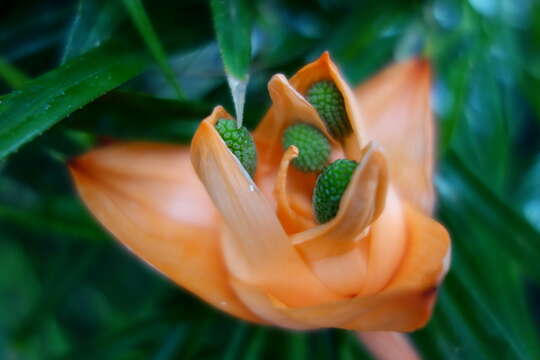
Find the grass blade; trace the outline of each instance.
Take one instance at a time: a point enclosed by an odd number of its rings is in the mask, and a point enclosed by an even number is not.
[[[144,41],[149,50],[161,69],[165,77],[173,88],[180,99],[184,98],[184,95],[176,78],[173,70],[167,60],[167,57],[163,47],[152,25],[151,21],[140,0],[122,0],[134,24]]]
[[[249,77],[249,68],[251,53],[251,26],[250,13],[246,0],[212,0],[211,4],[213,15],[214,24],[222,58],[227,76],[228,83],[232,94],[238,126],[242,125],[246,90]]]
[[[0,159],[15,151],[22,145],[40,134],[54,124],[76,110],[142,72],[148,63],[147,56],[140,52],[135,52],[128,47],[117,42],[113,42],[97,48],[29,82],[21,89],[13,92],[2,98],[0,105]]]

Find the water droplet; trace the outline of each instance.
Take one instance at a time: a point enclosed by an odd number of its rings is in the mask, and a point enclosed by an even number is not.
[[[249,186],[249,190],[250,192],[254,192],[255,190],[255,186],[251,184]]]
[[[229,74],[227,76],[227,80],[230,88],[234,103],[237,122],[237,128],[241,127],[243,122],[243,113],[245,101],[245,96],[247,85],[249,80],[249,76],[242,80],[238,79],[233,76]]]

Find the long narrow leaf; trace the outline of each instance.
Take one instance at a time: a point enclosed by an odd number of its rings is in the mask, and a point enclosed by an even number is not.
[[[140,0],[123,0],[123,2],[136,27],[152,55],[158,64],[167,80],[174,89],[179,99],[184,98],[184,95],[177,80],[173,70],[168,61],[164,48],[157,35],[153,27],[149,17]]]
[[[140,73],[148,63],[148,58],[142,52],[135,52],[127,46],[121,46],[117,41],[99,47],[74,59],[54,70],[27,83],[23,88],[12,93],[3,98],[0,104],[0,159],[16,150],[22,145],[40,134],[51,126],[71,113]]]

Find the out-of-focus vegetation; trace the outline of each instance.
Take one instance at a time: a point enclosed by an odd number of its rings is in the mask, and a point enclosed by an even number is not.
[[[334,330],[298,333],[247,325],[219,313],[178,288],[130,255],[96,225],[75,195],[66,172],[65,160],[108,138],[156,140],[187,144],[198,123],[216,103],[233,109],[213,26],[210,4],[202,1],[119,1],[115,0],[41,1],[1,2],[0,12],[0,359],[369,359],[351,333]],[[252,55],[244,123],[253,128],[270,103],[265,84],[274,72],[290,74],[328,49],[350,83],[355,85],[390,62],[420,53],[429,58],[435,67],[434,104],[439,126],[438,218],[449,228],[454,242],[453,265],[443,288],[433,319],[426,328],[411,335],[426,359],[540,359],[540,140],[540,4],[532,0],[407,1],[370,0],[249,1]]]

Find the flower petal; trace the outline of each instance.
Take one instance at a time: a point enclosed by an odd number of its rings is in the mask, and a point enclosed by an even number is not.
[[[317,128],[328,138],[335,149],[338,144],[331,136],[314,108],[293,88],[281,73],[273,76],[269,83],[268,88],[273,104],[269,111],[255,130],[253,134],[256,145],[260,155],[259,160],[259,170],[255,179],[257,183],[261,185],[261,190],[271,199],[278,170],[284,151],[282,144],[283,133],[289,126],[300,122],[309,124]],[[299,183],[305,183],[305,185],[298,188],[310,193],[306,197],[311,198],[311,190],[314,185],[314,179],[312,174],[303,173],[298,171],[295,175],[294,180]]]
[[[239,162],[229,150],[215,129],[214,124],[219,117],[230,117],[221,107],[217,107],[212,114],[201,123],[192,141],[191,151],[194,168],[223,217],[227,227],[222,236],[222,244],[227,266],[233,275],[241,281],[261,287],[289,306],[302,306],[335,300],[341,297],[328,289],[315,277],[293,247],[269,202],[244,170]]]
[[[439,284],[447,270],[450,251],[449,237],[444,227],[411,206],[405,205],[404,210],[407,227],[407,247],[404,259],[394,277],[386,288],[378,293],[319,305],[300,308],[291,308],[274,300],[258,288],[245,284],[232,284],[239,297],[260,316],[268,321],[284,327],[312,326],[312,328],[335,327],[363,331],[393,331],[406,332],[415,330],[425,325],[430,316]]]
[[[365,150],[365,154],[357,167],[341,200],[339,210],[335,218],[325,224],[320,225],[293,236],[293,242],[302,253],[304,257],[310,260],[317,260],[331,256],[339,255],[353,248],[360,235],[366,231],[368,226],[380,215],[384,207],[388,181],[386,167],[386,162],[383,154],[373,144],[369,144]]]
[[[427,213],[432,213],[435,199],[432,181],[434,162],[434,129],[433,116],[431,111],[430,96],[431,71],[429,63],[425,60],[415,58],[391,66],[357,88],[355,92],[364,118],[363,123],[368,138],[376,141],[382,145],[388,158],[391,178],[398,188],[401,196]]]
[[[331,80],[336,86],[342,95],[347,115],[352,127],[352,132],[342,140],[342,144],[346,157],[353,160],[360,161],[362,154],[363,142],[362,137],[364,133],[362,124],[363,120],[359,111],[355,96],[353,92],[341,75],[338,68],[332,61],[328,52],[324,52],[319,59],[305,66],[294,75],[290,80],[291,85],[299,92],[305,96],[312,85],[316,82],[323,80]]]
[[[401,202],[393,186],[389,186],[384,209],[379,218],[371,225],[368,237],[365,241],[369,243],[367,252],[368,263],[366,280],[362,288],[361,295],[373,294],[387,286],[392,277],[395,273],[403,258],[407,241],[406,227],[403,209]]]
[[[187,148],[169,145],[150,143],[120,143],[96,149],[75,159],[70,162],[70,171],[81,197],[94,216],[124,245],[148,263],[180,285],[222,310],[247,320],[260,321],[240,303],[229,285],[226,270],[220,256],[217,227],[219,217],[204,188],[196,176],[190,163]]]
[[[366,236],[370,225],[382,212],[385,201],[387,185],[386,164],[382,154],[371,143],[365,151],[365,155],[355,171],[348,187],[343,196],[338,213],[335,218],[327,223],[312,228],[292,236],[293,243],[309,264],[314,272],[326,286],[343,295],[350,296],[359,293],[366,279],[369,254]],[[373,272],[373,278],[379,275]]]
[[[305,196],[292,197],[289,192],[288,188],[289,182],[296,180],[294,176],[288,178],[288,173],[293,170],[290,166],[291,161],[298,156],[299,152],[297,146],[290,146],[286,151],[281,162],[276,180],[274,193],[277,204],[277,215],[287,234],[297,233],[303,231],[315,225],[312,213],[311,201],[307,201]],[[293,191],[294,194],[302,190]],[[297,187],[302,186],[302,184],[297,184]],[[313,183],[310,187],[313,188]],[[312,180],[314,184],[315,179]]]
[[[394,332],[380,331],[382,332],[358,332],[357,337],[361,340],[363,344],[377,360],[393,360],[397,359],[404,360],[421,360],[421,359],[414,347],[408,339],[406,335]]]

